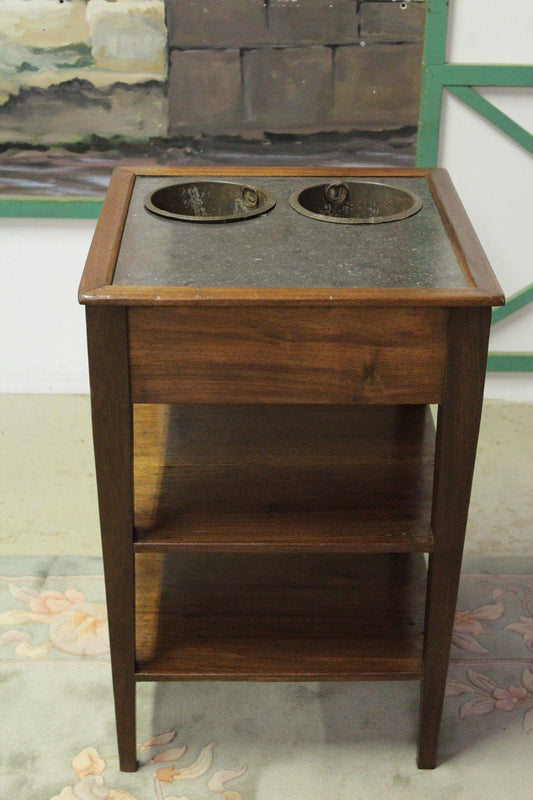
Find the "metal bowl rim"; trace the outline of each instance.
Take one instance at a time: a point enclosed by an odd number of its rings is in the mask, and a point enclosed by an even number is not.
[[[160,186],[154,189],[147,194],[144,199],[144,207],[148,210],[157,215],[172,219],[193,222],[205,223],[210,222],[232,222],[258,216],[271,210],[275,207],[277,201],[275,197],[270,193],[261,188],[248,184],[231,181],[223,181],[207,179],[200,180],[186,180]],[[183,214],[178,214],[161,209],[154,205],[151,199],[155,193],[164,189],[170,189],[176,187],[192,185],[202,185],[205,184],[219,184],[251,189],[264,197],[264,204],[241,214],[228,216],[229,215],[207,216],[195,216]]]
[[[378,224],[382,223],[402,220],[414,215],[422,208],[423,203],[419,196],[407,189],[379,181],[357,180],[339,181],[348,185],[366,185],[379,186],[406,194],[413,200],[412,205],[404,212],[392,215],[375,217],[358,218],[348,217],[337,217],[329,216],[309,211],[299,203],[299,196],[306,190],[321,186],[327,186],[327,183],[313,184],[295,191],[290,195],[289,200],[291,207],[299,213],[310,218],[322,221],[344,224]]]

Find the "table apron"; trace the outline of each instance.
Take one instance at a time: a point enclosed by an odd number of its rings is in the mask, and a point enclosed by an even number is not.
[[[128,312],[129,356],[132,401],[138,403],[176,403],[181,402],[240,403],[439,403],[442,397],[447,349],[448,309],[444,308],[424,308],[230,307],[198,307],[129,307]]]

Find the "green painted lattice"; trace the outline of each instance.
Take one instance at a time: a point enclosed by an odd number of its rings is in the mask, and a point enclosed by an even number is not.
[[[443,90],[447,90],[519,144],[529,153],[533,153],[533,135],[506,115],[478,93],[473,87],[499,86],[533,87],[533,65],[451,64],[445,60],[448,25],[448,0],[427,0],[427,9],[417,154],[417,165],[423,167],[436,167],[438,162]],[[533,353],[489,353],[487,369],[491,371],[533,372]],[[508,299],[506,307],[496,309],[493,313],[493,325],[510,316],[533,301],[533,283]]]

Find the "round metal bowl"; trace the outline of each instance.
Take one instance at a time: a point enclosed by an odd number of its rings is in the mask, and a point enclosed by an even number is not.
[[[206,180],[178,183],[154,190],[145,197],[144,204],[149,211],[168,218],[193,222],[224,222],[241,220],[257,216],[271,210],[276,204],[275,199],[268,193],[258,188],[243,184],[228,182]]]
[[[404,219],[417,213],[422,206],[422,202],[418,196],[404,189],[385,184],[363,181],[341,181],[333,183],[314,185],[293,193],[289,201],[292,207],[301,214],[321,221],[349,224],[372,224],[388,222]]]

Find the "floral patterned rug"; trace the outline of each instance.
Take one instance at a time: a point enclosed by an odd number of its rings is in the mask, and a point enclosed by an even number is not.
[[[16,800],[367,800],[377,798],[460,800],[533,798],[533,563],[503,561],[469,565],[462,578],[442,728],[438,770],[425,772],[416,769],[417,683],[163,683],[138,685],[138,772],[131,774],[118,771],[102,568],[98,558],[4,558],[0,586],[0,797]]]

